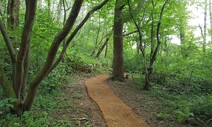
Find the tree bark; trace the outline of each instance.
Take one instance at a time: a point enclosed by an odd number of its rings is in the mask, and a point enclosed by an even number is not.
[[[15,30],[19,25],[19,10],[20,0],[8,0],[8,6],[7,11],[8,9],[7,13],[8,11],[8,17],[9,15],[8,20],[8,27],[12,29],[13,30]]]
[[[58,50],[61,43],[65,38],[68,34],[72,28],[75,22],[81,8],[83,1],[84,0],[75,0],[74,4],[68,19],[66,22],[66,23],[61,31],[57,33],[57,34],[54,39],[49,51],[46,61],[42,69],[39,73],[34,79],[31,83],[30,86],[27,96],[24,103],[25,109],[26,110],[30,110],[32,106],[34,100],[35,94],[40,83],[46,76],[48,73],[54,61]]]
[[[124,26],[123,19],[123,12],[122,12],[124,5],[120,5],[121,1],[122,0],[116,0],[115,6],[114,23],[113,29],[114,29],[113,46],[113,69],[112,73],[113,77],[118,78],[124,78],[123,65],[123,61],[124,63],[123,58],[123,24]]]
[[[35,96],[35,94],[40,83],[60,62],[62,59],[68,46],[74,37],[86,22],[93,13],[103,7],[109,0],[105,0],[100,4],[95,7],[90,11],[87,14],[80,24],[74,29],[72,33],[68,38],[65,43],[61,52],[58,58],[55,61],[56,55],[60,45],[65,38],[68,34],[72,28],[77,18],[83,2],[83,0],[75,0],[70,14],[63,28],[55,37],[49,51],[46,62],[44,65],[44,66],[39,73],[30,84],[30,87],[25,100],[24,103],[25,110],[30,110],[32,106]]]
[[[22,34],[21,41],[20,49],[17,56],[16,69],[14,89],[15,92],[17,97],[20,99],[20,94],[23,84],[24,73],[25,73],[24,67],[24,63],[26,59],[25,59],[27,55],[29,49],[31,34],[34,20],[36,12],[37,0],[28,0],[30,1],[26,1],[26,8],[25,23]]]
[[[60,62],[63,58],[66,51],[69,45],[75,36],[84,25],[93,13],[98,10],[102,8],[109,0],[104,0],[103,2],[96,6],[87,13],[85,17],[81,22],[73,31],[66,41],[64,46],[63,47],[63,48],[57,60],[55,61],[50,69],[50,71],[48,73],[52,71]]]

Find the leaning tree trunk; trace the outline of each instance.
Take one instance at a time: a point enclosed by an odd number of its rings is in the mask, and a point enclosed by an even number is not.
[[[105,46],[107,49],[108,40],[109,42],[109,37],[107,38],[106,39],[104,43],[101,47],[96,55],[96,58],[100,58],[99,57],[104,49],[105,49]]]
[[[124,78],[123,67],[123,11],[122,13],[123,6],[120,6],[120,1],[122,0],[116,0],[115,8],[114,21],[114,25],[113,27],[114,31],[114,35],[113,40],[114,38],[113,45],[114,47],[113,52],[113,69],[112,73],[113,77],[118,78]]]
[[[5,27],[1,17],[0,18],[0,30],[2,34],[6,44],[12,63],[14,60],[16,71],[15,76],[14,87],[12,87],[11,82],[9,82],[5,72],[3,68],[2,61],[0,61],[0,84],[4,91],[6,96],[11,98],[15,98],[18,100],[13,103],[13,110],[16,114],[21,115],[25,111],[30,110],[34,101],[36,92],[41,82],[60,62],[64,55],[70,43],[75,36],[78,32],[84,25],[91,15],[96,11],[102,8],[109,0],[105,0],[98,5],[91,9],[77,27],[73,31],[69,37],[69,33],[72,29],[74,25],[80,11],[81,5],[82,7],[83,0],[75,0],[69,16],[63,28],[56,34],[54,39],[48,52],[48,54],[44,64],[42,68],[34,78],[29,84],[29,88],[26,97],[23,102],[22,97],[24,91],[24,87],[27,81],[27,77],[29,57],[30,47],[31,34],[34,21],[36,13],[37,0],[26,0],[26,7],[25,22],[21,38],[21,42],[20,49],[18,52],[17,57],[15,51]],[[59,48],[62,43],[67,36],[67,38],[61,52],[59,54]],[[57,54],[60,56],[56,59]]]

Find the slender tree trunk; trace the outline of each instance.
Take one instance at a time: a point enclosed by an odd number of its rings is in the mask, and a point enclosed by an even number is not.
[[[104,58],[107,58],[108,48],[108,43],[107,41],[105,52]]]
[[[212,5],[211,0],[209,0],[209,7],[210,21],[210,32],[211,42],[212,44]]]
[[[153,55],[155,47],[155,43],[154,38],[155,40],[154,26],[154,12],[152,12],[151,15],[152,22],[151,25],[151,48],[150,59],[151,61],[151,58]],[[154,8],[154,4],[153,2],[153,6]]]
[[[149,90],[151,86],[150,83],[150,79],[153,69],[153,60],[152,58],[154,57],[155,45],[155,30],[154,23],[155,23],[154,19],[154,15],[155,7],[154,0],[152,0],[153,12],[152,10],[151,17],[152,22],[151,25],[151,46],[150,61],[149,65],[146,69],[145,80],[144,85],[145,83],[144,88],[145,90]]]
[[[10,30],[15,31],[19,25],[19,12],[20,0],[8,0],[8,4],[7,8],[8,18],[7,17],[8,28],[10,28]],[[13,46],[15,46],[16,49],[18,45],[18,38],[17,36],[13,36],[9,35],[10,40]],[[13,74],[16,74],[16,65],[15,67],[16,61],[12,61],[12,66]],[[12,75],[13,82],[13,86],[15,83],[15,75]]]
[[[204,13],[204,31],[203,35],[204,33],[203,42],[203,51],[205,54],[206,50],[206,43],[207,29],[207,0],[205,0],[205,4]]]
[[[157,54],[158,54],[161,43],[160,36],[160,31],[162,19],[165,7],[167,5],[168,1],[169,0],[166,0],[161,9],[160,14],[159,20],[157,24],[157,29],[156,33],[157,37],[157,43],[156,47],[152,53],[152,55],[150,57],[150,63],[148,68],[147,69],[147,74],[145,76],[145,83],[144,88],[145,90],[149,90],[151,88],[150,81],[150,77],[153,71],[153,65],[156,59]]]
[[[100,15],[99,17],[99,27],[98,27],[96,39],[95,44],[93,51],[91,55],[92,57],[94,55],[98,46],[99,35],[101,27],[100,26]]]
[[[19,10],[20,0],[8,0],[8,16],[9,14],[8,21],[8,27],[12,29],[12,30],[16,29],[19,25]]]
[[[61,21],[62,13],[62,8],[63,0],[59,0],[59,2],[57,8],[57,21],[60,22]]]
[[[187,56],[185,46],[185,30],[184,25],[185,27],[185,23],[184,18],[183,20],[180,16],[179,23],[180,37],[180,41],[181,53],[184,58]]]
[[[24,101],[25,92],[25,88],[27,83],[27,81],[29,70],[29,62],[30,58],[29,60],[30,52],[30,43],[27,48],[25,59],[23,65],[24,72],[23,77],[23,82],[20,93],[20,97],[21,101]]]
[[[106,39],[104,43],[100,49],[99,50],[96,56],[96,58],[99,58],[100,55],[104,49],[106,47],[109,40],[109,38],[106,38]]]
[[[122,10],[124,6],[125,5],[121,5],[120,7],[121,0],[116,0],[115,6],[114,23],[113,30],[114,28],[113,46],[114,50],[113,48],[113,68],[112,75],[116,78],[124,78],[123,67],[123,61],[124,63],[123,58],[123,24],[124,26],[123,19],[123,14]]]
[[[25,73],[24,66],[24,64],[27,59],[26,58],[29,48],[31,35],[33,24],[35,16],[37,3],[37,0],[32,1],[32,0],[30,1],[26,1],[26,16],[25,14],[26,19],[24,27],[22,34],[21,41],[20,49],[17,56],[16,70],[15,79],[14,89],[17,97],[20,99],[20,93],[23,86],[24,80],[23,81]]]

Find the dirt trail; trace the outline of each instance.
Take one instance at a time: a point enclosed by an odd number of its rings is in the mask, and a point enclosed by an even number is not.
[[[86,80],[85,83],[86,89],[87,87],[88,94],[92,100],[96,103],[102,112],[103,117],[108,127],[148,127],[148,126],[135,112],[122,101],[116,96],[107,84],[106,81],[108,77],[107,75],[99,75],[101,76],[93,77],[91,78]]]

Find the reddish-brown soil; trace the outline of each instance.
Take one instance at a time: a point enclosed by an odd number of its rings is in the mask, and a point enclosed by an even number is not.
[[[139,116],[128,106],[119,98],[116,96],[107,84],[106,82],[108,78],[108,76],[106,75],[101,75],[99,76],[90,78],[85,81],[86,89],[87,87],[88,94],[92,100],[96,103],[101,111],[106,123],[108,127],[148,127],[148,126],[143,119]]]
[[[108,76],[104,76],[90,77],[93,75],[86,75],[82,74],[84,75],[76,76],[72,77],[72,79],[67,81],[64,86],[64,92],[65,96],[64,98],[69,105],[70,102],[69,109],[62,109],[57,111],[52,115],[59,119],[64,119],[68,118],[67,120],[72,122],[71,127],[85,127],[91,125],[94,127],[107,127],[108,121],[106,124],[106,118],[103,119],[104,112],[108,112],[106,108],[103,113],[103,111],[100,106],[89,97],[87,90],[85,86],[85,82],[88,83],[91,78],[93,82],[89,83],[96,86],[93,88],[99,88],[95,90],[89,94],[94,94],[97,98],[97,94],[103,97],[98,99],[107,101],[101,104],[103,105],[107,105],[109,109],[111,105],[115,108],[109,110],[110,113],[113,113],[112,116],[107,118],[112,123],[117,124],[111,127],[135,127],[137,126],[127,125],[126,121],[131,121],[126,114],[119,118],[115,117],[116,114],[122,114],[124,109],[118,108],[119,104],[112,103],[112,99],[108,99],[110,93],[117,97],[115,98],[121,99],[121,102],[124,106],[126,103],[129,107],[125,110],[129,110],[134,115],[138,115],[134,119],[140,118],[144,120],[150,127],[194,127],[187,124],[181,124],[176,121],[176,118],[157,118],[157,114],[160,114],[163,104],[160,100],[144,91],[137,88],[134,82],[131,78],[122,82],[116,81],[106,80]],[[118,118],[126,119],[120,124],[115,122]],[[99,90],[103,89],[103,86],[110,90],[110,92],[102,92]],[[114,110],[120,111],[118,113]],[[61,116],[67,116],[64,118]],[[73,107],[71,106],[73,103]],[[204,126],[199,126],[202,127]]]
[[[93,101],[88,97],[86,89],[84,83],[85,79],[89,78],[85,75],[79,75],[81,76],[74,75],[71,79],[66,81],[63,90],[65,96],[62,98],[66,100],[66,104],[67,103],[71,105],[67,106],[67,109],[60,109],[53,113],[53,116],[58,119],[65,120],[73,122],[72,123],[71,127],[91,127],[88,125],[92,125],[92,127],[106,127],[106,125],[99,109]],[[64,125],[63,127],[69,127]]]

